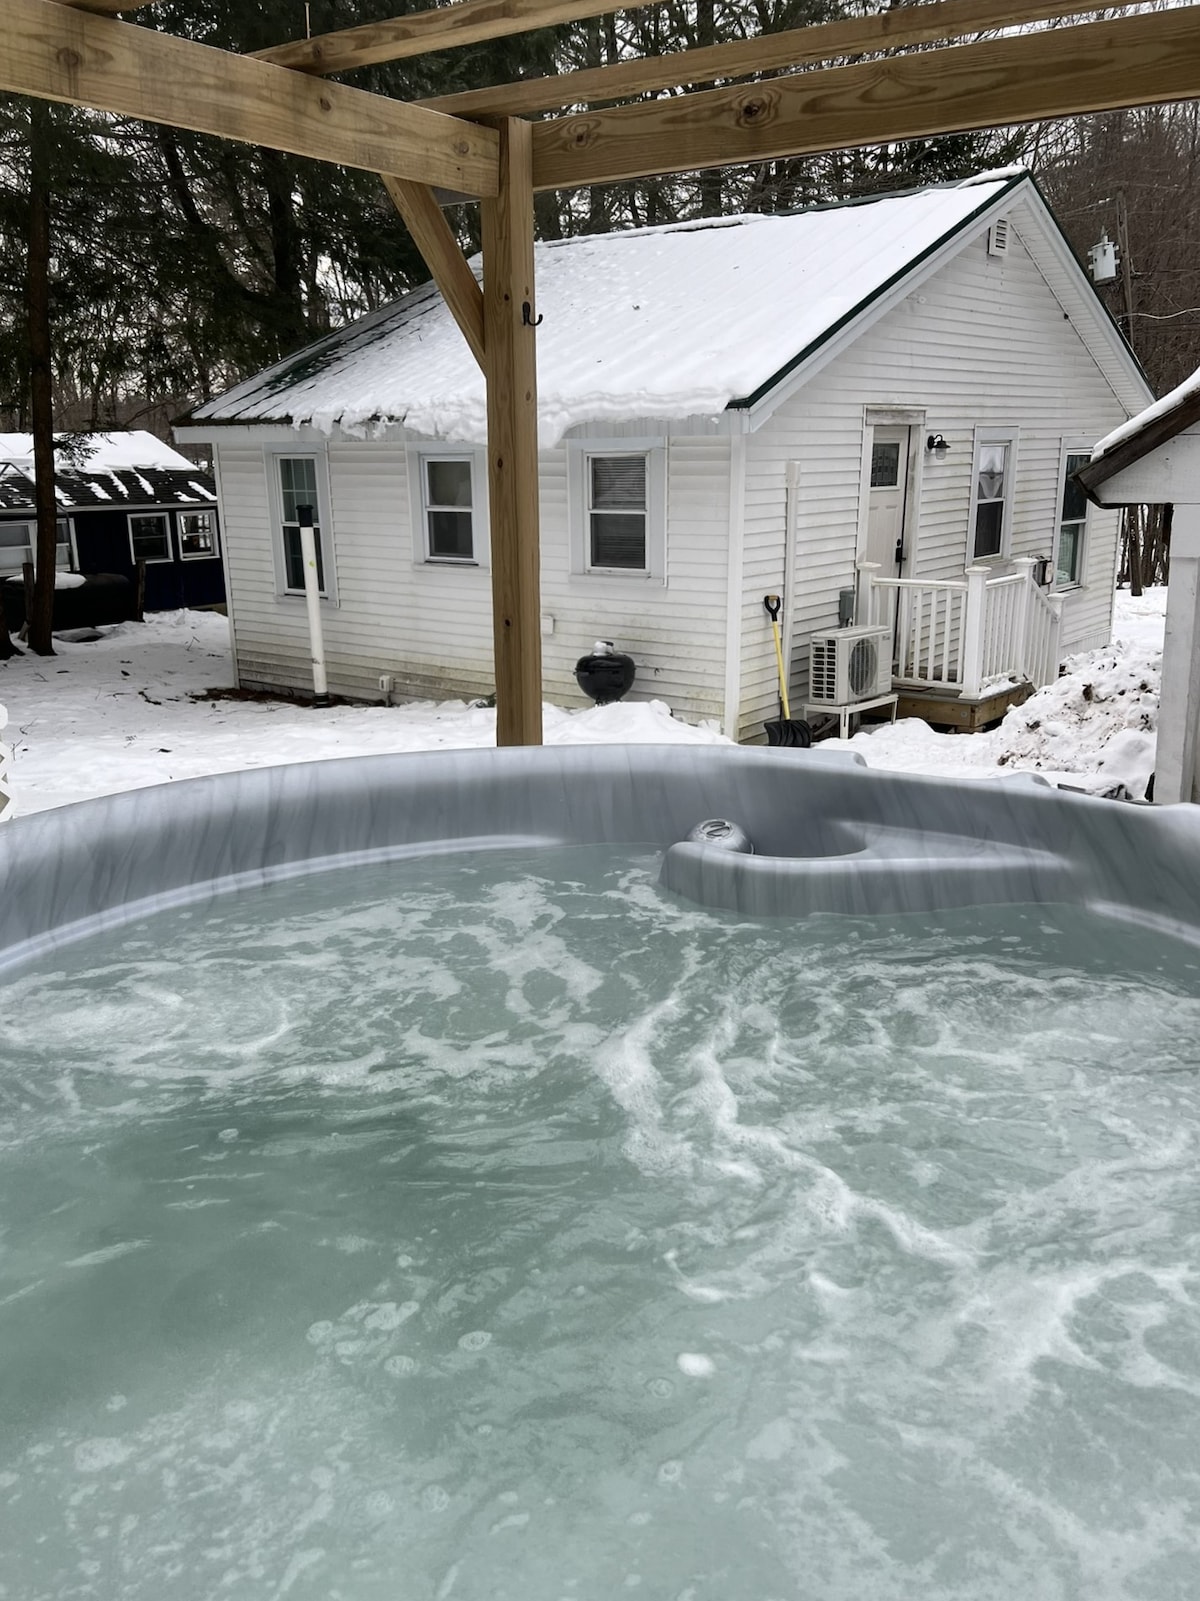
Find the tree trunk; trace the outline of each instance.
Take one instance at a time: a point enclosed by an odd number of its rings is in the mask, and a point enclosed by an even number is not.
[[[27,287],[29,335],[31,416],[35,475],[36,535],[36,575],[32,611],[27,619],[29,647],[38,655],[53,655],[52,631],[57,551],[57,505],[55,497],[52,370],[49,304],[50,236],[49,166],[53,134],[51,109],[42,101],[31,101],[30,144],[30,188]]]

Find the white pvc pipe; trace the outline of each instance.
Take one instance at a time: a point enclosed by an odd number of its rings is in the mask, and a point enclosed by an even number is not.
[[[311,520],[302,520],[299,527],[304,573],[304,582],[310,641],[314,697],[319,703],[328,699],[322,620],[320,606],[320,594],[314,529]]]

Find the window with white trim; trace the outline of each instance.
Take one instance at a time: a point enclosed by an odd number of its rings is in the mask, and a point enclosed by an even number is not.
[[[0,523],[0,574],[20,573],[25,562],[36,562],[36,524],[32,522]],[[56,567],[69,570],[72,564],[70,519],[60,518],[56,522]]]
[[[1088,506],[1087,498],[1082,488],[1073,478],[1073,474],[1090,461],[1090,450],[1066,451],[1064,458],[1058,529],[1055,558],[1055,587],[1060,588],[1077,587],[1082,584],[1084,551]]]
[[[131,553],[134,564],[140,561],[150,564],[169,563],[173,561],[170,538],[170,518],[167,512],[148,512],[129,515],[128,519]]]
[[[639,449],[623,448],[624,440],[602,443],[571,443],[573,570],[597,575],[663,577],[665,568],[665,449],[661,442],[637,442]]]
[[[423,455],[420,459],[421,487],[421,512],[426,560],[438,562],[476,563],[474,456]]]
[[[318,586],[323,595],[327,594],[324,566],[323,540],[321,530],[317,457],[310,455],[278,455],[275,459],[278,490],[282,547],[284,590],[289,593],[304,593],[304,567],[299,516],[300,507],[312,507]]]
[[[593,455],[588,457],[587,503],[589,552],[590,568],[645,571],[647,567],[648,468],[646,454],[633,455]]]
[[[1007,555],[1011,536],[1011,510],[1016,450],[1016,432],[978,430],[976,434],[970,522],[971,536],[969,549],[972,562]]]
[[[177,514],[180,557],[184,560],[215,558],[218,554],[216,527],[216,515],[214,511],[205,510],[197,512],[181,512]]]

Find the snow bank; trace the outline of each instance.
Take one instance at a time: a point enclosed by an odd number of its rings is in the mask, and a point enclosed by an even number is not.
[[[990,780],[1005,774],[1039,772],[1056,781],[1102,793],[1121,783],[1135,798],[1143,798],[1154,763],[1166,590],[1160,587],[1137,599],[1119,593],[1113,645],[1069,659],[1063,676],[1008,713],[999,728],[973,735],[940,734],[914,718],[855,736],[851,743],[872,767]]]

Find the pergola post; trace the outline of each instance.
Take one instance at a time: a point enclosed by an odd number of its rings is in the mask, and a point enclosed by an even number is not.
[[[484,332],[497,727],[496,745],[536,745],[542,742],[540,606],[540,560],[533,237],[534,233],[531,124],[510,118],[499,125],[499,194],[482,202],[484,278]]]

